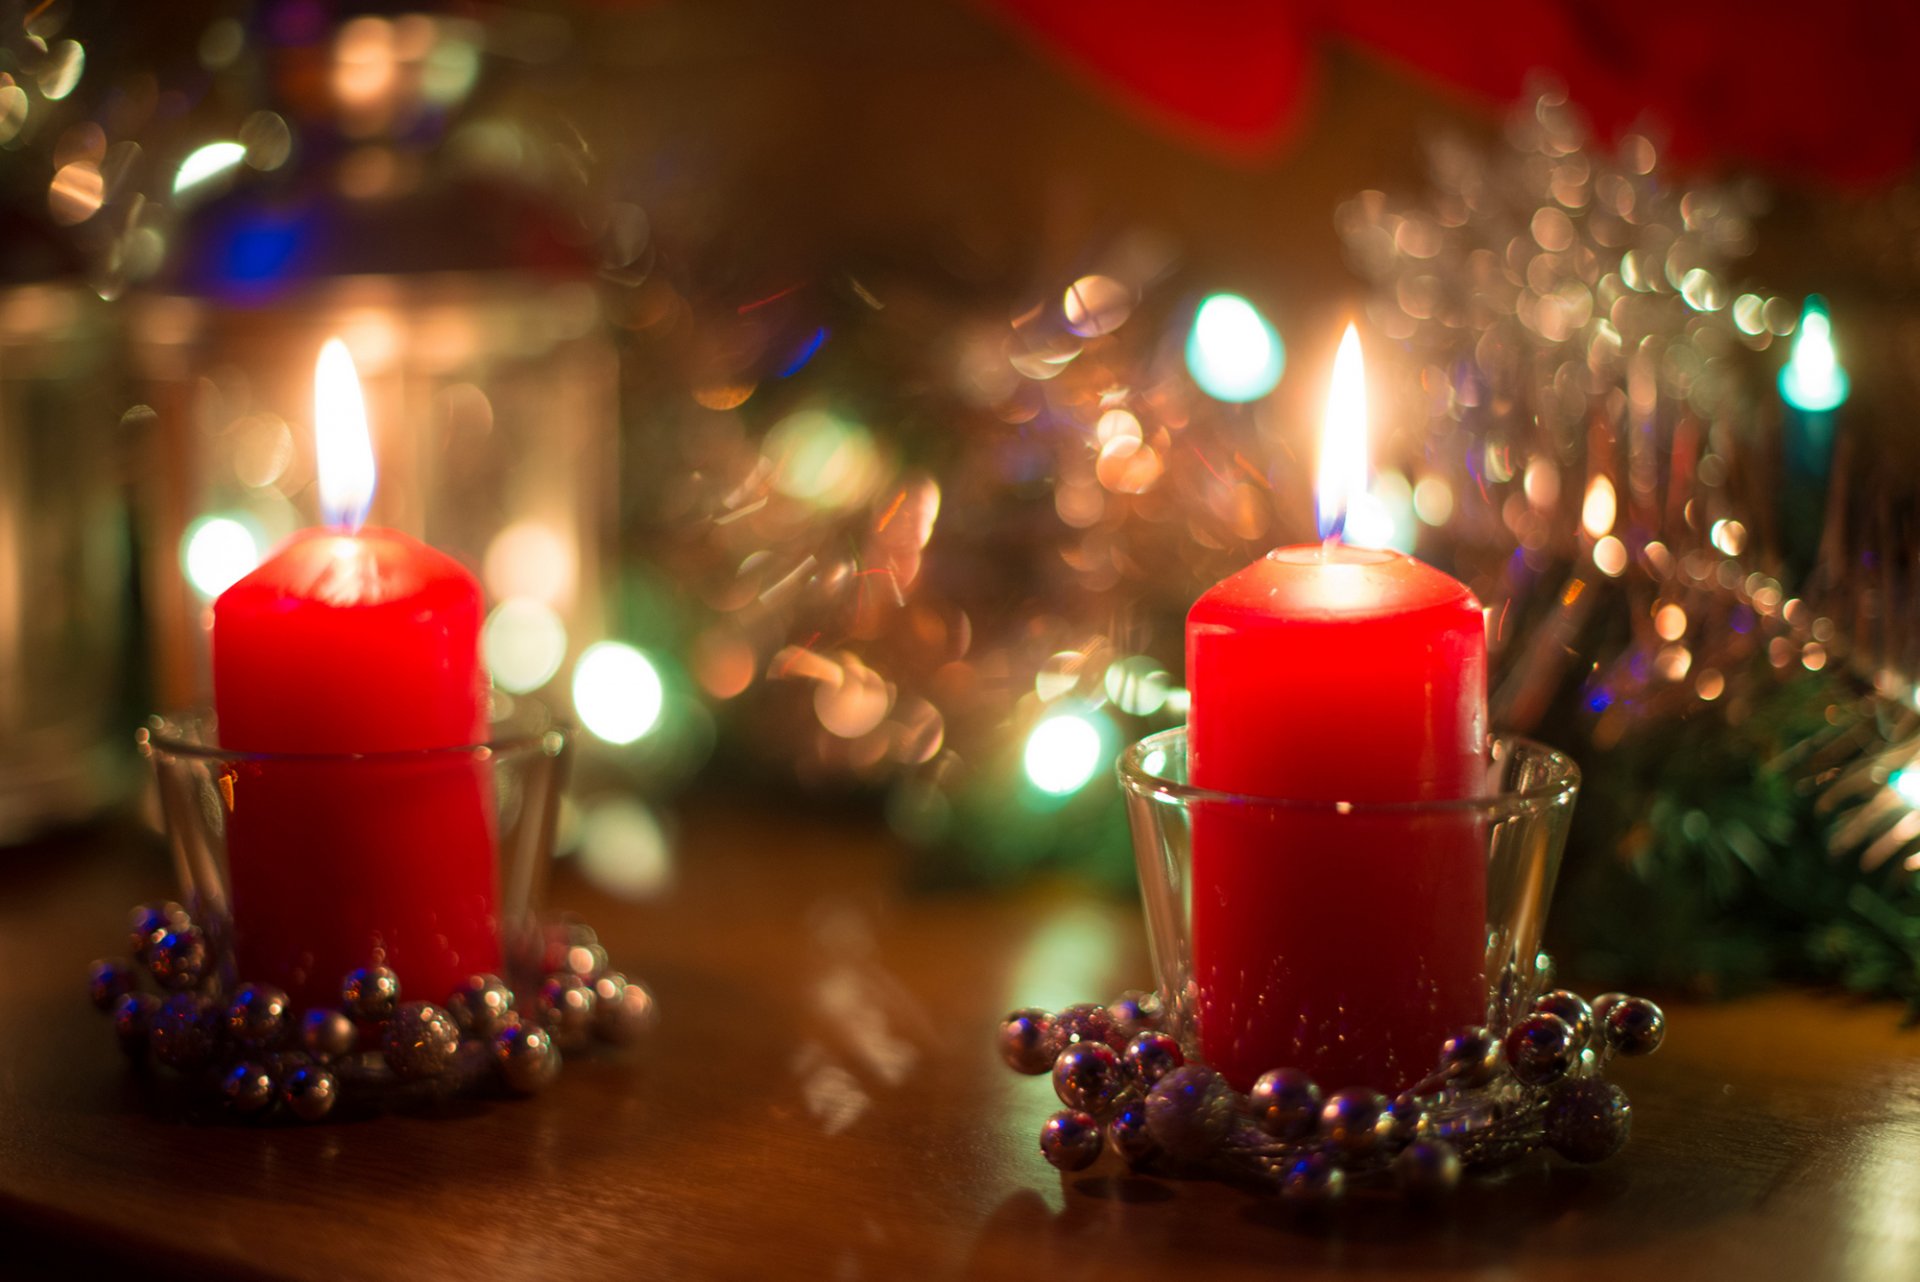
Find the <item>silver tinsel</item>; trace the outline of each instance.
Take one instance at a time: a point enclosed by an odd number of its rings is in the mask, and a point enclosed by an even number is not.
[[[400,976],[378,963],[357,969],[341,982],[342,1009],[318,1007],[295,1013],[284,991],[265,984],[236,982],[231,957],[214,949],[231,931],[204,931],[179,904],[155,902],[133,911],[129,941],[140,964],[110,958],[95,962],[88,972],[88,999],[110,1014],[116,1040],[136,1067],[152,1062],[205,1080],[236,1117],[262,1117],[278,1109],[300,1121],[329,1117],[344,1092],[372,1104],[401,1093],[445,1096],[476,1089],[531,1095],[553,1083],[563,1058],[554,1030],[580,1045],[590,1037],[614,1045],[633,1043],[656,1027],[660,1007],[649,988],[612,969],[589,928],[571,923],[565,952],[548,955],[560,967],[537,984],[538,997],[524,1022],[508,984],[493,975],[472,975],[450,998],[450,1010],[422,1001],[401,1002]],[[143,973],[156,985],[180,985],[163,999],[137,988]],[[378,1032],[380,1055],[362,1054],[363,1040]],[[1110,1050],[1118,1086],[1126,1075]],[[1051,1037],[1052,1016],[1044,1017],[1042,1037]]]
[[[448,999],[446,1009],[464,1036],[489,1039],[506,1025],[513,1011],[515,995],[499,977],[489,974],[476,974],[465,980]]]
[[[146,961],[149,972],[160,987],[177,992],[197,987],[206,976],[210,957],[206,939],[197,926],[181,925],[161,933],[148,945]]]
[[[389,968],[382,966],[370,966],[356,969],[344,979],[341,990],[342,1008],[353,1019],[366,1023],[377,1023],[391,1017],[399,1005],[401,994],[400,978]]]
[[[1103,1144],[1103,1132],[1098,1120],[1083,1112],[1064,1111],[1055,1114],[1044,1124],[1040,1139],[1041,1152],[1048,1162],[1062,1171],[1071,1172],[1084,1169],[1098,1160]]]
[[[450,1065],[459,1045],[459,1030],[445,1010],[428,1002],[408,1002],[401,1005],[386,1023],[382,1038],[382,1053],[388,1065],[401,1080],[420,1080],[438,1076]]]
[[[1323,1100],[1320,1087],[1300,1069],[1271,1069],[1259,1077],[1249,1092],[1249,1108],[1254,1119],[1268,1135],[1281,1139],[1302,1139],[1317,1130]]]
[[[1162,1154],[1148,1127],[1144,1104],[1134,1103],[1122,1108],[1108,1120],[1106,1128],[1107,1142],[1114,1152],[1131,1168],[1139,1169],[1150,1165]]]
[[[612,1045],[627,1045],[652,1032],[658,1021],[658,1005],[652,993],[645,985],[630,981],[620,972],[606,972],[593,981],[595,996],[593,1032],[598,1039]]]
[[[1050,1012],[1034,1009],[1025,1009],[1010,1013],[1000,1024],[998,1040],[999,1051],[1004,1062],[1015,1071],[1030,1076],[1036,1076],[1050,1071],[1064,1041]]]
[[[1608,1012],[1604,1031],[1607,1044],[1617,1053],[1629,1056],[1648,1054],[1659,1048],[1664,1036],[1664,1015],[1658,1006],[1643,998],[1627,997],[1612,1004]]]
[[[1581,1078],[1562,1083],[1549,1098],[1545,1115],[1545,1141],[1559,1154],[1577,1163],[1595,1163],[1611,1157],[1623,1147],[1631,1131],[1631,1106],[1622,1090],[1601,1078]]]
[[[122,958],[108,958],[95,961],[90,967],[88,985],[89,999],[97,1010],[104,1012],[113,1010],[123,997],[134,991],[137,985],[137,975],[132,964]]]
[[[335,1075],[329,1069],[316,1065],[302,1065],[292,1069],[281,1083],[280,1098],[290,1112],[301,1121],[316,1122],[328,1116],[337,1103],[339,1088]]]
[[[539,990],[536,1008],[539,1022],[553,1037],[556,1044],[566,1050],[574,1050],[584,1044],[592,1031],[597,1000],[593,986],[578,974],[568,971],[549,976]]]
[[[1171,1071],[1185,1064],[1184,1055],[1175,1039],[1162,1032],[1147,1030],[1135,1034],[1127,1043],[1123,1053],[1126,1066],[1135,1081],[1143,1087],[1152,1087]]]
[[[247,1049],[254,1051],[271,1051],[287,1039],[292,1029],[291,1005],[285,991],[267,985],[243,984],[236,991],[226,1010],[225,1023],[227,1035]]]
[[[149,1043],[156,1060],[167,1066],[184,1072],[202,1068],[211,1058],[215,1043],[216,1012],[212,1002],[196,993],[176,993],[164,1000],[150,1020]]]
[[[253,1061],[243,1061],[230,1069],[221,1080],[221,1093],[228,1107],[237,1115],[248,1116],[258,1114],[272,1104],[276,1092],[273,1077],[264,1065]]]
[[[1147,1123],[1153,1138],[1173,1156],[1184,1159],[1201,1158],[1217,1147],[1230,1130],[1237,1108],[1235,1092],[1215,1070],[1201,1064],[1187,1064],[1169,1073],[1151,1088],[1146,1097]]]
[[[560,1066],[560,1054],[545,1029],[516,1023],[503,1029],[495,1037],[493,1045],[495,1060],[502,1080],[510,1090],[522,1094],[535,1094],[552,1082]]]
[[[1051,1080],[1065,1108],[1047,1121],[1040,1143],[1047,1160],[1065,1172],[1083,1170],[1097,1160],[1102,1141],[1130,1169],[1153,1169],[1162,1158],[1179,1168],[1273,1181],[1290,1202],[1322,1203],[1339,1198],[1350,1180],[1389,1175],[1409,1199],[1435,1199],[1452,1191],[1466,1169],[1498,1166],[1543,1146],[1581,1163],[1601,1160],[1617,1151],[1628,1135],[1631,1111],[1624,1094],[1601,1076],[1612,1055],[1656,1049],[1665,1021],[1657,1006],[1643,999],[1610,994],[1593,1008],[1571,991],[1555,990],[1530,999],[1519,987],[1507,1005],[1525,1012],[1503,1034],[1487,1028],[1465,1029],[1447,1040],[1433,1074],[1390,1100],[1371,1088],[1347,1088],[1324,1098],[1308,1074],[1284,1066],[1264,1073],[1243,1096],[1205,1064],[1184,1062],[1179,1042],[1159,1026],[1137,1030],[1117,1057],[1086,1012],[1107,1009],[1089,1004],[1071,1008],[1080,1039],[1069,1043],[1057,1035],[1061,1017],[1034,1008],[1015,1012],[999,1024],[1000,1050],[1013,1068],[1031,1074],[1044,1049],[1055,1049]],[[1551,973],[1544,958],[1536,973]]]
[[[352,1020],[339,1010],[319,1007],[307,1010],[302,1017],[300,1029],[301,1048],[316,1061],[325,1063],[349,1054],[357,1044],[359,1033]]]
[[[1057,1058],[1052,1074],[1052,1082],[1057,1096],[1068,1109],[1103,1117],[1115,1105],[1126,1082],[1121,1062],[1110,1047],[1101,1042],[1085,1042],[1067,1047]]]

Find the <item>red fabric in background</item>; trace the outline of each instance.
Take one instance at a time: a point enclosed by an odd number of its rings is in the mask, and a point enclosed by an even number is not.
[[[1666,138],[1675,157],[1695,163],[1731,162],[1856,184],[1905,174],[1920,154],[1920,98],[1909,86],[1920,51],[1920,6],[1862,0],[1788,4],[1775,0],[1676,0],[1668,4],[1608,5],[1586,0],[1452,0],[1447,4],[1337,3],[1326,0],[1217,0],[1183,5],[1157,0],[983,0],[1101,81],[1156,122],[1224,155],[1245,159],[1270,155],[1299,128],[1310,105],[1315,47],[1324,40],[1342,40],[1494,107],[1519,100],[1536,70],[1557,76],[1606,139],[1646,126]]]

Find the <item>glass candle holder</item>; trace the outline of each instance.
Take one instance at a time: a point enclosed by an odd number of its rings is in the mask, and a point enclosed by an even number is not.
[[[1212,1065],[1243,1091],[1268,1068],[1301,1068],[1330,1089],[1367,1085],[1391,1093],[1410,1088],[1433,1070],[1443,1041],[1466,1025],[1507,1028],[1540,990],[1539,944],[1579,785],[1579,768],[1562,753],[1520,738],[1494,737],[1482,796],[1391,804],[1308,801],[1212,792],[1189,785],[1187,734],[1182,727],[1139,740],[1119,759],[1155,971],[1168,1026],[1188,1056]]]
[[[211,960],[227,982],[263,982],[285,989],[297,1007],[337,1004],[344,976],[359,966],[386,965],[398,974],[405,997],[442,1003],[468,975],[494,971],[517,983],[534,983],[550,968],[550,942],[540,917],[565,773],[569,738],[523,705],[516,717],[496,723],[488,743],[434,750],[367,754],[253,753],[221,748],[211,714],[156,718],[136,736],[154,771],[164,827],[184,903],[209,937]]]

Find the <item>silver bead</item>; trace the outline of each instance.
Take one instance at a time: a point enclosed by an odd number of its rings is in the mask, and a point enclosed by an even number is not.
[[[1664,1035],[1664,1014],[1659,1006],[1645,998],[1626,997],[1613,1004],[1607,1015],[1604,1032],[1607,1043],[1619,1054],[1633,1056],[1651,1054],[1661,1046]]]
[[[542,985],[537,1000],[538,1019],[563,1049],[573,1049],[583,1044],[592,1030],[597,996],[589,983],[577,974],[564,970],[548,977]]]
[[[149,1041],[155,1056],[161,1063],[181,1071],[191,1071],[203,1067],[211,1057],[215,1041],[215,1010],[212,1003],[195,993],[175,993],[163,1002],[150,1021]]]
[[[281,1099],[291,1113],[301,1121],[316,1122],[326,1117],[337,1103],[339,1092],[338,1082],[333,1073],[326,1068],[316,1065],[301,1065],[293,1069],[284,1077],[280,1091]]]
[[[1296,1160],[1282,1179],[1281,1194],[1284,1199],[1297,1205],[1322,1205],[1339,1200],[1345,1192],[1345,1173],[1327,1153],[1315,1151]]]
[[[1627,999],[1629,994],[1615,991],[1602,994],[1592,1001],[1591,1006],[1596,1026],[1604,1038],[1605,1025],[1609,1014],[1615,1005]]]
[[[1110,1013],[1105,1006],[1091,1003],[1083,1003],[1067,1007],[1056,1016],[1056,1022],[1064,1047],[1085,1041],[1113,1045],[1118,1030]],[[1119,1045],[1124,1046],[1126,1040],[1121,1038]]]
[[[273,1050],[286,1040],[291,1030],[292,1020],[290,1002],[285,992],[270,985],[244,984],[235,992],[225,1010],[226,1033],[243,1047],[258,1052]]]
[[[1152,1087],[1146,1098],[1147,1123],[1152,1136],[1168,1153],[1179,1159],[1201,1159],[1213,1151],[1230,1130],[1237,1104],[1235,1092],[1216,1071],[1204,1065],[1187,1064],[1170,1072]]]
[[[1323,1102],[1321,1089],[1307,1074],[1298,1069],[1280,1068],[1263,1073],[1253,1084],[1248,1099],[1253,1118],[1267,1134],[1280,1139],[1303,1139],[1315,1131]]]
[[[1125,1065],[1137,1083],[1144,1088],[1153,1086],[1167,1074],[1185,1064],[1184,1055],[1177,1041],[1168,1034],[1154,1031],[1144,1031],[1136,1034],[1126,1045],[1123,1054]]]
[[[1575,1043],[1579,1046],[1587,1045],[1595,1029],[1594,1009],[1579,995],[1569,990],[1559,989],[1542,994],[1533,1004],[1533,1012],[1556,1015],[1565,1021],[1573,1031]]]
[[[220,1090],[227,1107],[237,1115],[248,1116],[261,1112],[274,1101],[274,1085],[272,1076],[261,1063],[246,1061],[235,1065],[221,1079]]]
[[[513,1014],[514,994],[500,978],[491,974],[475,974],[465,979],[449,998],[446,1009],[464,1036],[489,1040],[508,1023]]]
[[[149,1036],[153,1019],[157,1016],[161,1003],[157,997],[147,993],[134,992],[124,995],[113,1008],[112,1020],[116,1040],[123,1053],[136,1060],[143,1060],[149,1048]]]
[[[359,1033],[352,1020],[342,1012],[333,1008],[315,1007],[304,1012],[300,1026],[300,1044],[305,1053],[317,1061],[324,1062],[340,1058],[352,1052],[358,1043]]]
[[[1150,1165],[1159,1155],[1159,1147],[1148,1130],[1145,1107],[1136,1102],[1121,1109],[1107,1122],[1106,1135],[1108,1145],[1130,1168],[1137,1169]]]
[[[1064,1111],[1052,1115],[1043,1126],[1040,1138],[1040,1150],[1048,1162],[1063,1172],[1075,1172],[1089,1167],[1098,1159],[1103,1143],[1103,1133],[1099,1121],[1084,1112]]]
[[[1065,1048],[1057,1058],[1052,1074],[1052,1082],[1057,1096],[1068,1109],[1101,1116],[1111,1109],[1125,1083],[1125,1077],[1118,1058],[1109,1046],[1098,1042],[1084,1042]]]
[[[180,904],[170,901],[159,901],[140,905],[131,912],[129,922],[129,951],[137,961],[144,963],[152,945],[169,932],[192,925],[189,915]]]
[[[1487,1028],[1477,1027],[1464,1030],[1447,1039],[1442,1048],[1439,1064],[1440,1071],[1452,1086],[1471,1088],[1487,1085],[1499,1075],[1502,1062],[1502,1041]]]
[[[1438,1200],[1453,1192],[1461,1180],[1462,1164],[1458,1152],[1450,1143],[1440,1139],[1419,1139],[1409,1144],[1394,1159],[1392,1167],[1395,1179],[1401,1191],[1411,1199],[1418,1201]]]
[[[568,947],[564,955],[563,969],[589,982],[607,971],[609,960],[608,952],[596,940],[577,940]]]
[[[1140,1032],[1158,1028],[1162,1005],[1157,994],[1140,990],[1128,990],[1107,1007],[1114,1026],[1114,1035],[1123,1044]]]
[[[401,1005],[387,1022],[382,1039],[383,1055],[389,1067],[403,1080],[421,1080],[439,1076],[452,1061],[459,1044],[458,1030],[445,1011],[429,1002],[409,1002]]]
[[[1390,1124],[1387,1139],[1390,1148],[1397,1150],[1415,1142],[1427,1139],[1432,1135],[1433,1125],[1430,1113],[1422,1101],[1410,1092],[1395,1097],[1388,1109]]]
[[[1505,1043],[1507,1061],[1514,1078],[1525,1085],[1540,1086],[1548,1084],[1564,1076],[1576,1059],[1579,1049],[1572,1027],[1557,1015],[1537,1013],[1527,1016],[1510,1030]]]
[[[377,1023],[391,1018],[399,1007],[401,992],[399,977],[385,965],[356,968],[343,979],[341,991],[341,1007],[351,1018],[362,1023]]]
[[[1385,1097],[1378,1091],[1365,1088],[1349,1088],[1327,1097],[1320,1111],[1318,1133],[1326,1142],[1355,1157],[1368,1155],[1385,1140],[1393,1125]]]
[[[1577,1163],[1595,1163],[1614,1156],[1626,1142],[1631,1128],[1631,1105],[1623,1091],[1602,1078],[1571,1079],[1557,1087],[1550,1096],[1544,1118],[1545,1135],[1549,1146],[1566,1158]]]
[[[998,1044],[1002,1060],[1016,1072],[1031,1076],[1049,1072],[1065,1042],[1051,1013],[1037,1008],[1027,1008],[1012,1012],[1002,1020],[998,1034]]]
[[[205,976],[210,962],[210,954],[205,937],[197,926],[186,925],[164,932],[148,946],[146,961],[149,971],[160,987],[177,992],[197,987]]]
[[[593,982],[595,997],[593,1033],[601,1041],[616,1045],[630,1044],[653,1030],[658,1020],[658,1003],[645,985],[629,981],[619,972],[607,972]]]
[[[96,1009],[103,1012],[112,1011],[123,997],[135,990],[137,982],[133,964],[124,958],[104,958],[92,962],[89,969],[88,991],[90,1000]]]
[[[495,1037],[493,1043],[495,1061],[503,1080],[510,1090],[523,1094],[533,1094],[545,1088],[556,1076],[560,1067],[561,1056],[546,1030],[529,1025],[512,1025],[501,1030]]]

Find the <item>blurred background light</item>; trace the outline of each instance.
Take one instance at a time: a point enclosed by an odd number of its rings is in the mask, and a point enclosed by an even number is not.
[[[1207,395],[1224,402],[1241,403],[1256,400],[1271,392],[1284,374],[1285,348],[1276,330],[1249,301],[1235,294],[1221,293],[1208,296],[1197,309],[1186,347],[1186,361],[1193,379]]]
[[[603,641],[586,648],[576,664],[571,685],[575,710],[584,728],[610,744],[623,745],[637,741],[657,725],[664,707],[664,688],[657,668],[646,655],[626,643]]]
[[[247,150],[243,144],[231,141],[221,141],[202,146],[187,155],[176,172],[172,186],[173,194],[179,195],[237,167],[246,158]]]
[[[1023,756],[1023,767],[1029,781],[1043,792],[1057,796],[1074,793],[1086,785],[1100,769],[1104,755],[1104,737],[1092,714],[1077,712],[1057,712],[1040,720],[1029,733]]]
[[[1830,318],[1825,300],[1820,295],[1812,295],[1806,300],[1797,333],[1792,342],[1790,359],[1779,375],[1779,388],[1782,395],[1795,408],[1808,412],[1823,412],[1835,409],[1847,400],[1850,390],[1850,378],[1840,363],[1832,338]]]
[[[527,597],[514,597],[502,601],[490,612],[481,635],[484,660],[496,685],[510,693],[528,693],[546,684],[559,670],[565,656],[568,640],[566,628],[560,616],[544,601]]]
[[[182,566],[189,581],[198,593],[209,601],[257,567],[261,557],[259,541],[250,526],[229,515],[208,515],[197,520],[186,530],[181,547]]]

